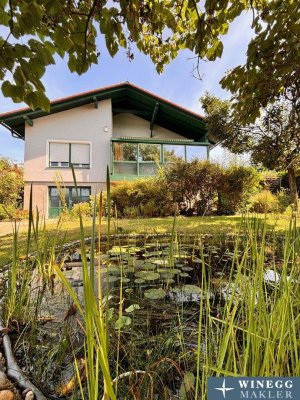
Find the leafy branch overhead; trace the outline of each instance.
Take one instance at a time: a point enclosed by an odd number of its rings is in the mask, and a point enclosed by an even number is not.
[[[126,48],[128,57],[131,61],[134,57],[132,43],[141,52],[149,56],[155,65],[159,73],[163,71],[164,66],[177,56],[180,50],[189,49],[200,59],[212,61],[222,56],[223,50],[222,36],[227,33],[231,23],[245,11],[253,13],[253,25],[256,35],[249,45],[247,65],[238,67],[222,80],[223,87],[231,90],[241,103],[237,107],[251,118],[256,117],[260,106],[273,99],[282,89],[294,70],[296,60],[299,56],[299,6],[297,0],[208,0],[204,1],[190,0],[155,0],[149,1],[127,0],[33,0],[0,0],[0,47],[0,77],[4,96],[10,97],[16,102],[25,101],[30,107],[49,110],[49,103],[41,80],[47,66],[54,64],[56,56],[66,57],[70,71],[81,74],[87,71],[91,65],[97,63],[103,49],[97,47],[97,36],[103,36],[109,53],[113,57],[122,48]],[[265,82],[265,74],[269,67],[274,73],[273,81],[278,78],[276,86]],[[253,85],[257,92],[254,97],[252,90]],[[245,79],[245,86],[241,87]]]

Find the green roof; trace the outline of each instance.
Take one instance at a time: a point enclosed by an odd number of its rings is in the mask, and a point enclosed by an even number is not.
[[[115,114],[128,112],[136,115],[149,121],[151,127],[156,124],[195,141],[203,142],[207,141],[207,137],[205,121],[204,117],[147,91],[130,83],[126,82],[121,84],[113,85],[63,98],[51,102],[50,114],[52,114],[81,106],[87,104],[94,103],[97,107],[97,102],[111,97],[113,113]],[[29,108],[25,108],[2,114],[0,114],[0,123],[11,131],[12,135],[24,139],[25,133],[25,123],[32,124],[34,119],[48,115],[48,113],[41,110],[34,111]],[[210,143],[215,143],[214,138],[208,138]]]

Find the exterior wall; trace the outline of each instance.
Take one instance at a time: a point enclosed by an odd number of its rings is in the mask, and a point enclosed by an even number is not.
[[[113,117],[111,100],[107,99],[98,103],[98,109],[92,104],[86,105],[40,118],[34,120],[33,126],[26,126],[25,139],[24,176],[25,174],[24,208],[28,210],[31,182],[33,186],[33,207],[38,209],[41,214],[48,218],[49,186],[55,186],[58,173],[65,186],[74,186],[71,168],[49,168],[49,142],[53,141],[72,142],[87,142],[91,144],[90,169],[75,169],[78,186],[90,186],[93,194],[105,188],[106,176],[106,168],[111,162],[111,138],[130,137],[146,138],[150,139],[150,122],[131,114],[120,114]],[[160,139],[180,139],[185,140],[186,138],[159,126],[154,125],[153,138]]]
[[[55,175],[59,174],[65,186],[74,186],[71,168],[50,168],[48,159],[49,145],[49,141],[83,142],[87,142],[91,144],[91,150],[90,169],[76,169],[75,172],[78,185],[92,187],[92,194],[96,189],[104,184],[106,180],[106,168],[110,163],[110,142],[112,134],[112,113],[111,100],[107,99],[98,103],[98,109],[91,104],[40,118],[34,120],[33,126],[26,126],[25,137],[24,173],[25,179],[24,207],[27,209],[29,205],[30,184],[34,182],[33,189],[33,207],[38,207],[39,211],[47,216],[48,202],[48,186],[55,186]]]
[[[128,137],[141,137],[150,139],[150,125],[149,121],[132,114],[122,113],[124,114],[118,114],[113,117],[113,138]],[[157,125],[154,125],[153,134],[153,138],[158,139],[179,139],[186,140],[186,138],[178,134]]]

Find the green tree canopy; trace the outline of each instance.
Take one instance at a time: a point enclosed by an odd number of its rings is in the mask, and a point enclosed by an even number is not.
[[[4,96],[10,97],[16,102],[24,101],[32,108],[49,109],[49,103],[41,79],[47,66],[55,63],[55,56],[67,57],[70,72],[85,73],[91,65],[97,62],[102,50],[97,48],[96,39],[98,35],[104,36],[107,49],[113,57],[121,47],[126,48],[129,60],[135,57],[132,50],[134,42],[137,49],[150,57],[160,73],[165,65],[176,57],[179,51],[185,49],[191,50],[197,58],[212,61],[222,56],[223,49],[222,36],[227,33],[230,25],[244,11],[253,12],[253,22],[252,26],[257,35],[249,45],[246,65],[235,68],[222,82],[223,87],[232,91],[238,101],[237,110],[243,111],[243,118],[255,119],[261,107],[278,95],[289,81],[289,77],[295,73],[295,64],[299,57],[299,20],[300,6],[298,0],[183,0],[154,0],[150,1],[128,0],[46,0],[0,0],[0,31],[5,33],[0,34],[0,77]],[[254,100],[250,97],[254,86],[256,94]],[[269,84],[265,84],[266,78],[270,79]],[[245,89],[240,87],[246,82]]]
[[[23,168],[17,164],[13,163],[13,162],[6,158],[0,158],[0,204],[7,206],[17,206],[21,199],[24,184],[23,179]]]
[[[236,153],[241,153],[247,151],[251,152],[251,158],[254,163],[263,165],[266,169],[272,169],[278,171],[286,170],[288,172],[291,195],[291,201],[296,204],[297,198],[296,175],[295,171],[300,165],[300,114],[294,102],[283,96],[276,102],[267,106],[262,112],[261,117],[256,119],[255,123],[244,125],[236,114],[236,104],[225,100],[221,100],[207,93],[201,99],[202,105],[207,117],[207,123],[209,134],[217,134],[224,147]]]

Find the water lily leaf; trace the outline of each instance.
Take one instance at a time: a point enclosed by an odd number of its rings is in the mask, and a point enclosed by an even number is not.
[[[185,272],[189,271],[193,271],[193,268],[191,267],[185,266],[187,267],[182,267],[181,270],[183,271],[187,271]]]
[[[146,280],[155,280],[160,278],[160,275],[157,273],[150,271],[140,271],[136,273],[135,272],[135,277],[140,278]]]
[[[122,278],[122,282],[125,283],[129,283],[130,281],[130,279],[128,278]]]
[[[182,292],[187,295],[190,294],[199,294],[201,293],[201,289],[198,286],[194,285],[184,285],[182,288]]]
[[[104,276],[103,282],[108,283],[112,283],[117,281],[121,278],[114,276],[106,276],[105,278]]]
[[[164,282],[168,284],[172,284],[175,283],[175,280],[171,278],[166,278],[165,277]]]
[[[121,316],[121,318],[120,316],[116,322],[115,327],[115,329],[121,329],[126,326],[129,326],[131,323],[131,318],[127,316]]]
[[[132,288],[129,288],[125,289],[125,292],[129,294],[132,293],[133,293],[134,290]]]
[[[174,274],[170,272],[166,272],[168,273],[162,273],[161,276],[162,279],[172,279],[174,276]]]
[[[187,277],[191,277],[190,276],[188,273],[184,272],[185,273],[180,273],[179,276],[181,277],[185,277],[183,278]]]
[[[159,289],[148,289],[144,294],[146,298],[154,300],[158,299],[162,299],[166,296],[166,292],[161,288],[157,288]]]
[[[141,284],[145,282],[145,280],[141,278],[138,278],[134,280],[134,283],[139,284]]]
[[[130,313],[136,310],[138,310],[142,308],[138,305],[140,304],[133,304],[131,305],[127,308],[124,310],[128,313]]]

